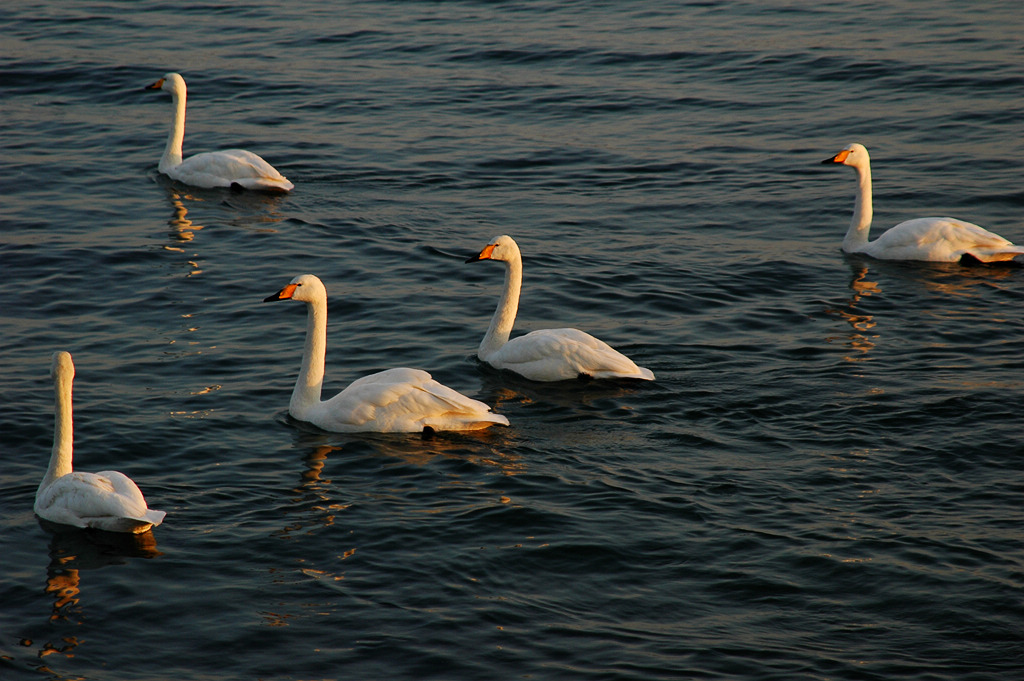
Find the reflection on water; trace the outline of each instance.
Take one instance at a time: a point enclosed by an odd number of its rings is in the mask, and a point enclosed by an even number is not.
[[[912,282],[941,299],[949,297],[976,297],[978,286],[1002,288],[1002,280],[1012,281],[1019,272],[1024,264],[1013,261],[985,264],[972,259],[967,259],[954,263],[879,260],[848,254],[844,257],[854,270],[871,268],[876,276]]]
[[[849,285],[853,294],[842,308],[830,308],[826,310],[828,314],[846,321],[853,329],[852,333],[844,337],[829,337],[825,340],[830,343],[841,339],[853,351],[843,359],[849,362],[869,361],[868,353],[875,347],[875,340],[879,338],[878,334],[869,332],[876,326],[873,316],[859,311],[856,307],[862,298],[881,292],[877,282],[865,279],[869,269],[865,266],[856,266],[854,270],[853,277]]]
[[[925,286],[928,290],[941,296],[976,297],[977,293],[975,289],[979,286],[999,286],[995,283],[1013,276],[1019,271],[1020,264],[1013,262],[986,264],[972,261],[961,263],[933,263],[917,270],[917,276],[911,277]]]
[[[49,551],[50,562],[47,568],[44,592],[52,599],[48,620],[55,630],[55,638],[39,644],[37,656],[41,658],[56,654],[71,658],[83,640],[67,631],[67,627],[78,627],[85,619],[80,571],[127,563],[126,558],[154,558],[161,555],[152,531],[139,534],[117,533],[71,528],[39,519],[39,523],[51,536]],[[22,639],[21,645],[32,648],[36,645],[31,639]],[[40,666],[39,670],[60,677],[55,671]]]
[[[169,191],[168,196],[174,211],[172,218],[168,221],[170,228],[169,234],[174,241],[184,243],[192,241],[196,232],[203,229],[203,225],[197,225],[187,218],[188,210],[182,200],[182,196],[175,192]],[[196,253],[186,262],[190,269],[186,276],[190,277],[203,273],[196,259]],[[185,253],[184,249],[179,246],[167,245],[164,250]],[[193,198],[186,195],[185,198]]]
[[[879,334],[870,332],[877,326],[873,316],[857,309],[862,299],[883,292],[878,282],[867,280],[869,265],[878,276],[910,282],[928,292],[935,294],[934,305],[929,307],[929,312],[935,316],[948,318],[964,314],[962,306],[950,305],[950,297],[973,298],[978,296],[978,287],[1003,287],[1002,280],[1013,281],[1012,277],[1020,270],[1021,264],[1012,261],[990,264],[969,260],[958,263],[941,263],[875,260],[855,255],[846,255],[853,274],[849,287],[853,293],[843,307],[826,309],[826,313],[848,322],[854,331],[846,337],[828,337],[826,342],[843,341],[854,351],[843,359],[850,362],[869,361],[868,353],[875,347]]]
[[[593,406],[595,402],[603,400],[615,400],[652,387],[648,381],[622,380],[594,380],[589,378],[546,383],[532,381],[507,371],[501,371],[483,363],[477,363],[483,378],[483,401],[493,406],[500,413],[502,405],[544,403],[574,409]]]
[[[332,503],[329,490],[332,481],[321,477],[328,454],[342,448],[329,445],[320,445],[312,449],[304,460],[305,469],[300,475],[300,485],[292,490],[298,495],[293,500],[295,509],[302,514],[302,518],[288,524],[274,534],[283,538],[290,538],[292,534],[308,528],[328,527],[334,524],[335,516],[338,512],[348,508],[347,504]]]
[[[169,233],[172,238],[182,242],[193,241],[195,232],[205,228],[200,225],[195,225],[192,220],[187,218],[188,211],[181,199],[181,195],[175,192],[170,192],[169,197],[174,210],[174,215],[169,221],[169,225],[171,229]],[[191,199],[194,197],[186,196],[185,198]]]
[[[296,495],[290,502],[288,513],[292,516],[287,524],[274,534],[280,538],[292,538],[294,534],[302,532],[310,534],[321,528],[333,525],[339,512],[349,508],[350,504],[336,501],[337,491],[331,491],[332,480],[323,476],[328,457],[385,457],[398,463],[421,467],[429,465],[440,458],[469,462],[484,467],[498,469],[503,475],[515,475],[526,470],[525,463],[520,456],[509,454],[508,439],[495,436],[498,431],[472,431],[453,433],[436,433],[429,437],[407,434],[339,434],[316,431],[309,425],[296,423],[302,429],[296,439],[296,448],[307,452],[303,460],[304,469],[300,474],[300,484],[292,490]]]
[[[443,431],[429,435],[398,433],[355,433],[343,434],[326,432],[287,416],[287,422],[299,429],[295,444],[298,449],[314,448],[314,454],[306,457],[307,470],[302,476],[311,476],[315,470],[317,477],[323,464],[320,454],[345,455],[345,450],[357,450],[360,456],[371,454],[399,460],[410,465],[424,466],[441,457],[468,461],[479,465],[499,467],[506,474],[512,475],[524,470],[525,465],[519,456],[507,453],[510,435],[503,429],[485,429],[473,431]]]

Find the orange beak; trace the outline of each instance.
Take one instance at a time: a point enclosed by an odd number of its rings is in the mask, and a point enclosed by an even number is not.
[[[842,150],[834,156],[821,162],[823,164],[838,163],[844,163],[844,162],[851,152],[848,150]]]
[[[465,261],[466,263],[480,261],[480,260],[491,259],[492,253],[497,244],[489,244],[477,255],[469,258]]]
[[[161,89],[166,79],[162,78],[150,85],[145,87],[144,89],[149,90],[157,90]]]
[[[297,284],[289,284],[276,293],[264,299],[263,302],[271,302],[281,300],[291,299],[297,287]]]

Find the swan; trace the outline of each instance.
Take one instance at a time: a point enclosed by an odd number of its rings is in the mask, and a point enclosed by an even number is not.
[[[503,293],[487,332],[478,349],[478,358],[499,369],[507,369],[535,381],[559,381],[581,377],[602,378],[624,378],[654,380],[654,373],[648,369],[639,367],[631,360],[602,341],[578,329],[570,328],[537,330],[513,339],[509,339],[517,313],[522,281],[522,258],[518,244],[509,236],[503,235],[494,238],[476,255],[467,259],[466,263],[487,260],[497,260],[505,263],[505,280]]]
[[[867,148],[854,142],[821,164],[841,164],[853,167],[857,173],[859,182],[851,225],[843,241],[842,250],[848,253],[858,253],[881,259],[944,262],[958,262],[965,254],[983,262],[1007,261],[1024,252],[1024,246],[1019,246],[975,224],[949,217],[929,217],[913,219],[897,224],[872,242],[867,241],[872,219],[872,204],[870,162]]]
[[[259,156],[246,150],[234,149],[196,154],[183,161],[182,153],[187,95],[185,82],[180,74],[168,73],[163,77],[147,87],[148,90],[163,90],[171,93],[175,109],[173,123],[164,152],[159,164],[159,171],[182,183],[203,188],[234,187],[257,190],[284,192],[290,191],[295,186],[272,166]]]
[[[122,473],[115,471],[92,473],[72,470],[73,447],[72,386],[75,370],[71,355],[64,350],[53,354],[51,373],[55,387],[55,423],[54,442],[48,469],[37,491],[34,507],[35,513],[43,519],[59,524],[117,532],[142,533],[161,523],[166,515],[163,511],[149,509],[143,495],[134,481]]]
[[[327,293],[322,281],[314,275],[306,274],[295,278],[277,293],[267,297],[263,301],[293,300],[305,302],[307,307],[307,331],[301,367],[289,404],[289,413],[295,418],[331,432],[410,432],[450,430],[478,430],[495,424],[510,425],[506,416],[492,413],[486,404],[470,398],[434,380],[426,371],[408,368],[393,368],[357,379],[332,399],[320,401],[325,368],[327,313]]]

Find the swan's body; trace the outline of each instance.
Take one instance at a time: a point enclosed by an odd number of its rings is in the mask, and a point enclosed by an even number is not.
[[[200,153],[183,160],[182,151],[184,133],[187,93],[184,79],[178,73],[170,73],[146,88],[166,91],[171,94],[175,108],[173,123],[164,152],[159,164],[159,171],[173,179],[189,185],[205,188],[221,188],[239,187],[247,189],[284,192],[292,190],[293,184],[272,166],[259,156],[249,151],[237,149]]]
[[[37,515],[51,522],[82,528],[93,528],[107,531],[141,533],[162,522],[166,514],[162,511],[149,509],[141,491],[132,480],[120,472],[110,471],[93,473],[72,471],[73,446],[72,386],[75,371],[70,353],[54,352],[51,374],[55,382],[55,425],[54,442],[48,469],[37,491],[34,510]]]
[[[858,186],[853,217],[842,247],[845,252],[862,254],[881,259],[944,262],[958,262],[965,254],[984,262],[1006,261],[1024,253],[1024,246],[1019,246],[975,224],[949,217],[929,217],[913,219],[897,224],[873,241],[867,241],[873,214],[870,160],[866,147],[855,143],[849,145],[833,157],[825,160],[823,164],[837,163],[853,167],[858,174]]]
[[[495,424],[509,425],[506,416],[492,413],[486,404],[470,398],[432,379],[428,372],[409,368],[394,368],[360,378],[329,400],[321,401],[325,364],[327,309],[327,294],[323,283],[316,276],[307,274],[295,278],[278,293],[266,298],[264,302],[289,299],[305,302],[307,306],[307,332],[301,367],[289,404],[289,412],[296,419],[311,423],[324,430],[335,432],[418,432],[426,430],[473,430],[485,428]]]
[[[466,261],[495,260],[504,262],[506,269],[504,290],[488,330],[478,349],[478,358],[499,369],[506,369],[536,381],[559,381],[581,377],[602,378],[623,378],[653,380],[655,375],[648,369],[637,366],[633,361],[604,342],[578,329],[569,328],[537,330],[513,339],[509,339],[517,313],[522,281],[522,259],[519,247],[510,236],[500,236],[494,238],[480,253]]]

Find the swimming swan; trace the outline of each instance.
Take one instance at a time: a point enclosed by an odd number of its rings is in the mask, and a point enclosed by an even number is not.
[[[264,302],[290,299],[307,303],[307,330],[301,368],[290,400],[289,411],[293,417],[332,432],[408,432],[483,429],[495,424],[509,425],[506,416],[492,413],[486,404],[470,398],[432,379],[428,372],[409,368],[394,368],[360,378],[329,400],[320,401],[325,365],[327,315],[327,292],[321,280],[314,275],[306,274],[297,277],[277,293],[266,298]]]
[[[537,330],[513,339],[509,339],[517,313],[522,281],[522,256],[517,244],[509,235],[497,236],[477,255],[467,259],[466,263],[484,260],[497,260],[505,263],[505,280],[503,293],[487,332],[478,349],[478,358],[499,369],[507,369],[534,381],[558,381],[581,377],[604,378],[625,378],[653,380],[655,375],[648,369],[639,367],[631,360],[602,341],[578,329],[569,328]]]
[[[159,171],[182,183],[203,188],[238,187],[256,190],[285,192],[292,190],[294,185],[272,166],[259,156],[246,150],[237,149],[200,153],[182,161],[182,148],[184,135],[186,104],[186,83],[178,73],[169,73],[146,88],[150,90],[163,90],[171,93],[175,109],[172,128],[168,136],[164,153],[159,164]]]
[[[869,154],[862,144],[852,143],[821,164],[837,163],[853,167],[857,172],[859,182],[851,224],[841,247],[846,253],[859,253],[882,259],[945,262],[958,262],[965,253],[983,262],[1007,261],[1024,252],[1024,246],[1016,246],[1009,241],[975,224],[948,217],[929,217],[913,219],[900,223],[886,231],[874,241],[868,242],[868,235],[872,220],[872,191]]]
[[[55,383],[55,423],[54,442],[48,469],[37,491],[34,507],[35,513],[43,519],[59,524],[117,532],[142,533],[161,523],[166,515],[163,511],[149,509],[141,491],[132,480],[120,472],[110,471],[91,473],[72,470],[73,448],[72,386],[75,370],[71,355],[63,350],[53,354],[51,375]]]

